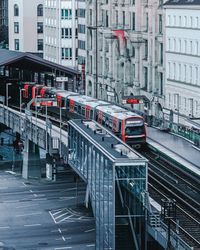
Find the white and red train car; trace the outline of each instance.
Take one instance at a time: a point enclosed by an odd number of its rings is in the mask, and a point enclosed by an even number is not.
[[[62,112],[68,119],[75,118],[83,118],[96,120],[96,121],[110,130],[116,135],[121,138],[124,142],[134,147],[139,147],[146,142],[146,126],[143,117],[133,112],[129,111],[124,108],[117,106],[105,101],[100,100],[87,96],[72,92],[66,91],[40,85],[40,86],[31,84],[28,86],[24,85],[24,89],[28,89],[25,95],[27,99],[30,99],[30,93],[32,93],[31,98],[35,98],[37,94],[41,97],[56,98],[58,107],[56,109],[55,107],[49,112],[59,114],[59,107],[65,108]]]

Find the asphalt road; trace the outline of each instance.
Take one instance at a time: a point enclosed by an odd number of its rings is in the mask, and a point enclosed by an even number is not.
[[[84,199],[85,187],[84,183],[78,182],[78,186],[74,181],[74,177],[70,172],[60,175],[55,182],[31,180],[27,181],[22,179],[21,176],[9,171],[5,169],[0,169],[0,249],[15,250],[44,250],[48,249],[55,250],[75,249],[88,250],[95,249],[95,221],[91,214],[85,209],[83,209],[81,205]]]

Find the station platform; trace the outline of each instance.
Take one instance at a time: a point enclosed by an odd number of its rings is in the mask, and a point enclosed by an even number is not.
[[[148,126],[147,133],[147,142],[151,147],[155,148],[167,156],[173,159],[177,162],[185,167],[190,171],[194,172],[197,176],[200,176],[200,150],[194,147],[194,145],[185,139],[171,133],[166,132],[155,128],[149,127]]]

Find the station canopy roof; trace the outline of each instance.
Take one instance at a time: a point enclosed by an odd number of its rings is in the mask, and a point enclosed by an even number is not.
[[[59,71],[70,77],[80,74],[80,72],[76,69],[68,67],[63,66],[46,60],[34,54],[26,52],[21,52],[8,50],[4,49],[0,49],[0,67],[5,66],[9,66],[15,68],[16,68],[38,72],[51,73],[58,71]]]

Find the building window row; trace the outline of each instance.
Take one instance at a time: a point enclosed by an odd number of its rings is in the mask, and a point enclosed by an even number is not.
[[[72,19],[72,9],[62,9],[61,12],[61,19]]]
[[[19,22],[14,22],[14,33],[19,33]]]
[[[61,56],[63,60],[68,60],[72,59],[72,48],[61,48]]]
[[[86,18],[85,17],[85,9],[83,9],[79,8],[78,11],[78,17]]]
[[[200,26],[200,17],[198,16],[182,16],[172,15],[168,15],[167,18],[167,26],[179,27],[192,28],[198,28],[199,30]]]
[[[184,63],[174,62],[168,62],[167,72],[167,76],[169,79],[184,82],[190,84],[196,85],[200,86],[200,83],[199,78],[200,80],[199,73],[200,73],[199,68],[197,65],[193,65]]]
[[[72,28],[62,28],[61,31],[61,37],[64,38],[72,38]]]
[[[187,54],[193,55],[197,56],[200,55],[200,40],[195,40],[180,38],[169,37],[167,43],[167,50],[171,52],[175,52]]]
[[[167,96],[168,105],[167,105],[169,109],[175,109],[179,111],[179,112],[187,115],[198,116],[200,115],[200,102],[194,98],[188,98],[188,96],[181,96],[180,94],[176,93],[168,93]]]
[[[41,4],[40,3],[37,7],[37,16],[43,16],[43,5]],[[14,4],[14,16],[19,16],[19,6],[16,4]]]
[[[43,34],[43,22],[38,22],[37,25],[37,33],[39,34]]]

